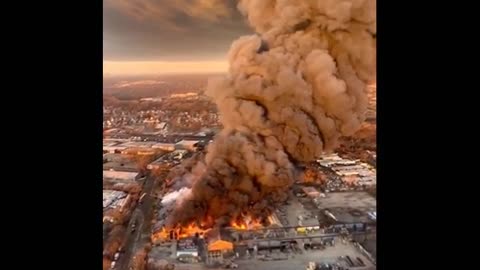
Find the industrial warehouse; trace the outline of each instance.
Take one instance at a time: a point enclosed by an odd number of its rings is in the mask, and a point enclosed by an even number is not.
[[[115,216],[117,216],[125,211],[126,206],[130,203],[131,197],[130,195],[126,193],[121,191],[111,190],[103,190],[103,201],[104,221],[107,220],[112,223],[115,222]]]
[[[174,142],[143,141],[122,140],[118,139],[104,139],[103,144],[103,153],[117,153],[117,154],[121,153],[126,154],[134,152],[141,152],[149,153],[154,151],[157,149],[165,151],[184,150],[192,151],[196,151],[197,147],[203,143],[209,137],[205,136],[195,137],[191,139],[187,136],[178,136],[172,138]]]
[[[371,186],[376,185],[376,174],[375,169],[368,164],[342,158],[337,155],[330,155],[324,157],[320,160],[317,161],[320,165],[324,167],[329,169],[339,177],[340,177],[342,181],[350,185]]]
[[[308,166],[317,173],[317,178],[312,181],[297,181],[292,188],[287,201],[277,207],[266,220],[257,220],[247,215],[239,220],[231,221],[229,226],[218,228],[203,228],[197,224],[191,224],[169,232],[165,228],[165,222],[171,213],[171,209],[179,195],[188,191],[188,189],[174,190],[174,179],[163,176],[160,184],[168,184],[162,188],[158,187],[151,193],[155,206],[151,228],[150,241],[152,246],[147,255],[147,269],[155,269],[168,266],[183,269],[213,267],[251,269],[304,269],[309,267],[313,269],[375,269],[376,259],[376,200],[364,190],[376,186],[376,172],[373,166],[359,161],[343,158],[336,154],[330,154]],[[139,191],[146,178],[139,172],[135,157],[148,156],[153,157],[145,166],[149,173],[155,172],[167,174],[176,166],[200,150],[201,140],[190,140],[188,138],[174,142],[124,141],[104,140],[104,170],[103,174],[104,192],[104,224],[115,224],[115,220],[132,210],[130,206],[133,200],[138,200],[137,207],[142,207],[143,196]],[[136,219],[132,219],[127,226],[128,230],[135,234]]]
[[[180,263],[188,268],[194,265],[221,266],[226,268],[259,269],[272,269],[277,267],[281,269],[298,269],[307,267],[312,262],[318,262],[317,269],[375,269],[375,258],[376,250],[371,250],[371,243],[375,241],[376,221],[376,199],[363,191],[337,192],[326,192],[319,187],[296,185],[287,201],[271,214],[265,223],[246,216],[239,222],[231,222],[230,226],[212,229],[200,227],[194,224],[180,228],[176,231],[166,231],[163,225],[169,214],[169,205],[160,204],[160,208],[152,234],[153,247],[149,254],[149,265],[155,265],[161,262]],[[171,193],[166,193],[163,197],[178,197],[181,192],[175,191]],[[344,167],[349,161],[342,161]],[[352,167],[357,163],[349,162]],[[358,166],[351,169],[358,170]]]

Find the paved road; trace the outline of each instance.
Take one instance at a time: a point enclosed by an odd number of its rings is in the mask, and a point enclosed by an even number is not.
[[[125,252],[120,256],[115,268],[119,270],[121,270],[126,269],[125,264],[126,266],[129,262],[130,258],[133,251],[133,245],[135,241],[136,235],[138,234],[138,230],[132,233],[131,229],[134,222],[138,223],[139,219],[139,215],[142,213],[137,209],[136,208],[132,214],[129,224],[127,225],[127,229],[125,237],[124,245],[124,250]]]
[[[142,235],[145,235],[145,231],[148,230],[148,235],[150,235],[151,220],[153,200],[152,193],[155,181],[155,177],[148,176],[145,181],[141,194],[146,193],[142,204],[137,204],[137,206],[134,210],[131,218],[127,228],[127,232],[125,244],[125,252],[119,259],[115,268],[118,270],[128,270],[131,264],[132,257],[133,257],[137,247],[140,239]],[[132,225],[136,222],[136,230],[132,233]]]

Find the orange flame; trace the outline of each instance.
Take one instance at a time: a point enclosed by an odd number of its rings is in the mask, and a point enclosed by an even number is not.
[[[193,222],[189,224],[189,225],[181,227],[177,227],[171,230],[168,230],[164,227],[159,231],[153,234],[151,238],[152,238],[152,241],[161,240],[165,240],[170,239],[171,235],[170,231],[171,232],[172,232],[174,238],[179,239],[181,239],[195,236],[198,232],[199,235],[203,235],[211,229],[209,228],[205,229],[200,227],[195,224],[195,222]]]
[[[238,230],[247,230],[259,228],[263,227],[263,226],[259,219],[255,219],[247,215],[247,216],[244,217],[239,219],[233,220],[230,222],[230,226],[235,229]]]
[[[235,229],[240,230],[246,230],[247,228],[246,224],[237,222],[236,221],[232,221],[230,225]]]
[[[207,227],[208,224],[212,224],[211,217],[206,217],[204,221],[200,222],[200,226],[198,226],[196,222],[192,222],[186,226],[178,226],[173,229],[168,230],[164,227],[159,231],[152,234],[151,238],[153,242],[160,240],[169,240],[172,232],[174,239],[182,239],[192,237],[198,233],[200,235],[204,235],[210,231],[212,227]],[[249,230],[256,229],[264,227],[263,226],[260,220],[247,215],[243,216],[242,216],[232,220],[231,221],[229,226],[237,230]]]

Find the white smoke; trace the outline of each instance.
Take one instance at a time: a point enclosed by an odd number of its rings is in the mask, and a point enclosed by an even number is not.
[[[164,205],[168,205],[175,202],[180,203],[184,198],[188,197],[191,193],[191,189],[186,187],[184,187],[179,190],[166,194],[163,198],[161,202]]]

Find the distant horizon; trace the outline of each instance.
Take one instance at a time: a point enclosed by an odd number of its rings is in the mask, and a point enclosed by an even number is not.
[[[221,61],[215,60],[217,61],[103,61],[103,77],[124,76],[160,75],[181,74],[197,74],[220,73],[226,73],[228,70],[228,65],[227,61]]]
[[[177,73],[163,73],[141,74],[114,74],[104,73],[103,76],[104,79],[124,79],[128,80],[133,79],[137,80],[140,79],[147,79],[145,80],[154,79],[160,79],[164,77],[179,76],[179,75],[184,76],[206,76],[213,75],[211,76],[220,75],[225,75],[229,73],[227,72],[200,72],[196,73],[184,72],[181,72]]]

